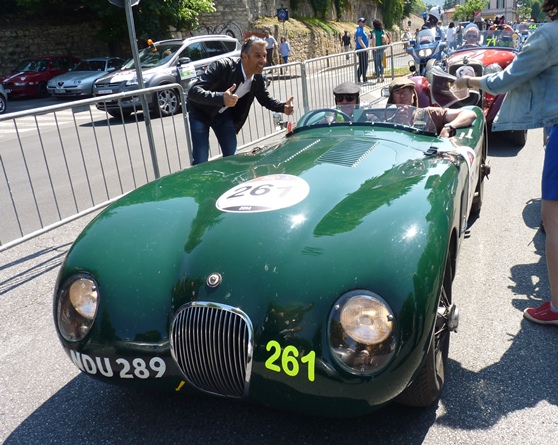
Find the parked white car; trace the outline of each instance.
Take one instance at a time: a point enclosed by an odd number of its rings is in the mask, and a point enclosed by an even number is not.
[[[205,69],[214,61],[224,57],[240,57],[241,44],[237,39],[222,35],[203,35],[183,40],[177,39],[154,42],[149,41],[149,46],[138,53],[145,88],[174,83],[180,83],[185,90],[191,80],[204,73]],[[130,59],[123,65],[121,69],[97,79],[94,84],[93,91],[94,96],[98,96],[131,91],[139,89],[134,60]],[[168,89],[147,96],[150,110],[160,112],[163,117],[173,115],[181,111],[181,101],[179,91]],[[97,108],[116,118],[125,117],[136,111],[141,109],[140,96],[135,96],[119,100],[108,100],[97,103]]]

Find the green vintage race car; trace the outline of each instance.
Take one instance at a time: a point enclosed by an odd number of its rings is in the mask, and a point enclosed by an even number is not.
[[[278,144],[210,162],[156,180],[119,199],[92,221],[73,244],[60,270],[54,294],[54,321],[63,348],[80,371],[105,382],[182,393],[207,393],[287,410],[326,416],[357,416],[367,414],[392,401],[426,407],[436,401],[442,389],[451,331],[457,329],[458,315],[451,292],[458,253],[471,212],[480,212],[486,167],[485,119],[480,108],[472,107],[478,116],[471,127],[458,130],[456,136],[445,140],[430,132],[424,118],[403,122],[399,114],[409,115],[410,107],[356,109],[352,116],[331,109],[313,110],[302,117],[295,128]]]

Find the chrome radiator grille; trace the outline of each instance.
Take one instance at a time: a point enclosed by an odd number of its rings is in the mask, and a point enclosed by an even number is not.
[[[248,317],[241,311],[229,306],[212,303],[195,302],[182,307],[174,318],[171,328],[171,351],[176,362],[187,380],[197,388],[210,393],[233,397],[242,397],[248,390],[251,369],[253,348],[252,326]]]

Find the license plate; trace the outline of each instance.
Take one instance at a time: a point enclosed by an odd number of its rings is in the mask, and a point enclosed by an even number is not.
[[[65,90],[63,89],[55,89],[55,93],[62,94],[66,93],[65,92]]]
[[[109,89],[107,90],[98,90],[97,93],[100,94],[109,94],[113,93],[113,91]]]

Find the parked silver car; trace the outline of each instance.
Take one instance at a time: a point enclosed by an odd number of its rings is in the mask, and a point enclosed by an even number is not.
[[[83,60],[73,69],[48,81],[47,88],[48,92],[53,96],[62,97],[72,97],[91,96],[93,93],[93,83],[100,77],[108,73],[115,71],[123,65],[124,60],[117,57],[97,57]]]
[[[241,46],[239,41],[234,38],[222,35],[205,35],[184,39],[176,39],[150,43],[148,47],[139,52],[139,59],[143,75],[143,81],[146,88],[175,83],[179,83],[185,88],[192,79],[202,74],[213,61],[225,57],[239,57]],[[121,69],[106,75],[96,80],[93,87],[93,95],[98,96],[131,91],[138,89],[138,81],[135,68],[134,60],[130,59]],[[180,92],[170,89],[157,92],[147,97],[151,111],[159,110],[163,116],[175,115],[181,108]],[[136,111],[141,110],[141,104],[139,95],[119,100],[108,100],[97,103],[97,108],[117,118],[125,117]]]
[[[8,95],[3,86],[0,83],[0,114],[2,114],[6,112],[7,108],[7,104],[8,98],[7,100]]]

